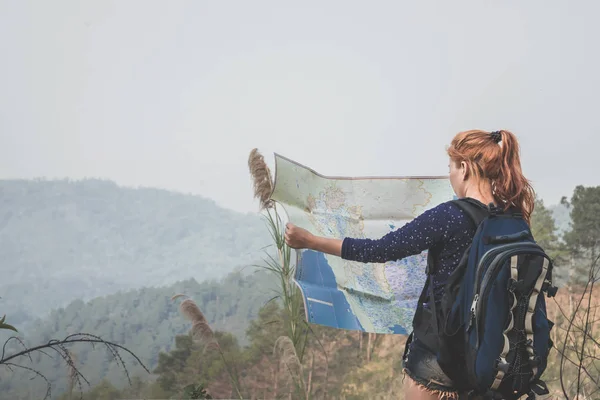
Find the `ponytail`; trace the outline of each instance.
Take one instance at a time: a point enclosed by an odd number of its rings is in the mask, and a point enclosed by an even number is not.
[[[534,207],[535,193],[529,180],[523,176],[520,159],[520,148],[517,140],[514,134],[505,130],[501,130],[500,159],[500,168],[498,176],[493,181],[493,193],[496,200],[500,203],[505,203],[505,210],[512,206],[520,210],[529,225],[531,217]]]

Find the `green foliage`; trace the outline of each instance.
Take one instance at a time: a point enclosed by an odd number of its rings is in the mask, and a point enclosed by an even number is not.
[[[573,194],[569,205],[571,209],[572,228],[569,232],[565,233],[565,240],[571,250],[579,254],[590,252],[591,256],[600,254],[600,186],[592,187],[577,186]]]
[[[548,210],[552,213],[552,216],[555,221],[556,227],[556,232],[560,239],[564,233],[570,229],[571,222],[570,215],[570,211],[567,205],[563,203],[561,203],[548,206]]]
[[[267,227],[276,248],[278,257],[269,256],[264,265],[258,265],[258,267],[264,269],[274,275],[279,283],[279,286],[276,291],[277,295],[272,299],[279,299],[282,303],[285,311],[282,321],[285,328],[286,336],[290,338],[299,361],[302,362],[307,341],[307,337],[310,330],[305,318],[304,305],[301,291],[293,281],[294,271],[291,264],[291,248],[285,243],[284,234],[284,226],[275,205],[271,208],[267,208],[265,216],[267,221]]]
[[[257,318],[249,323],[247,331],[247,337],[251,344],[248,357],[252,360],[258,360],[262,357],[271,355],[273,351],[273,347],[277,338],[286,334],[286,328],[283,322],[285,315],[277,302],[272,301],[267,304],[260,310]]]
[[[555,268],[553,272],[553,277],[555,282],[565,283],[568,272],[565,265],[568,257],[568,250],[564,244],[559,240],[555,220],[551,211],[545,207],[543,200],[539,198],[535,200],[535,205],[531,220],[531,230],[536,241],[548,254],[554,261]]]
[[[79,332],[90,332],[129,348],[151,369],[156,367],[172,348],[180,352],[182,338],[173,340],[189,330],[189,324],[180,314],[175,303],[170,299],[174,294],[183,293],[196,299],[207,319],[215,328],[228,332],[222,344],[235,343],[248,344],[245,332],[250,321],[254,319],[269,297],[268,291],[274,286],[273,279],[264,272],[249,274],[234,272],[222,280],[199,283],[192,279],[162,288],[146,288],[119,293],[85,302],[77,300],[65,307],[52,312],[48,318],[38,322],[24,332],[26,345],[34,345]],[[104,349],[74,345],[73,350],[77,357],[82,372],[93,386],[105,379],[117,387],[126,387],[127,379]],[[63,393],[67,388],[67,372],[60,357],[36,357],[26,365],[43,372],[53,385],[53,393]],[[10,380],[0,379],[0,392],[15,394],[12,398],[19,398],[20,390],[29,386],[44,392],[44,382],[38,381],[29,382],[30,373],[16,371]],[[132,375],[145,373],[138,365],[129,365]],[[213,366],[215,373],[207,375],[211,379],[221,370],[218,359]],[[20,350],[18,342],[10,342],[7,351]],[[168,380],[168,373],[162,377]]]
[[[356,398],[364,398],[369,389],[361,388],[357,390],[355,382],[376,382],[376,388],[385,393],[392,387],[397,388],[400,378],[388,379],[389,374],[398,374],[401,369],[400,360],[403,352],[396,350],[402,347],[404,338],[397,335],[372,335],[373,341],[362,340],[367,334],[324,327],[315,327],[315,334],[310,336],[307,344],[302,381],[306,386],[298,389],[290,377],[285,365],[272,351],[275,342],[285,330],[283,319],[286,313],[280,302],[271,302],[263,307],[248,329],[249,344],[240,347],[233,336],[224,332],[215,331],[224,359],[214,347],[205,350],[203,345],[194,341],[189,334],[175,336],[175,347],[168,352],[161,352],[159,362],[153,372],[157,379],[146,378],[144,382],[136,381],[135,389],[124,388],[117,392],[103,382],[84,395],[84,400],[96,400],[106,392],[114,393],[114,398],[181,399],[194,398],[193,389],[200,398],[235,398],[236,394],[223,359],[227,360],[230,368],[240,372],[239,377],[242,398],[308,398],[351,398],[354,392]],[[375,353],[382,341],[386,341],[384,353]],[[328,342],[327,353],[318,341]]]
[[[8,316],[11,322],[25,329],[28,322],[37,317],[44,317],[50,310],[62,307],[77,298],[87,300],[122,290],[166,285],[190,278],[200,281],[222,278],[235,269],[246,267],[261,260],[261,249],[269,243],[269,237],[259,216],[234,212],[220,207],[207,198],[148,188],[125,188],[108,181],[90,179],[81,181],[56,180],[52,181],[0,180],[0,263],[2,308],[10,311]]]
[[[5,324],[6,316],[5,314],[0,320],[0,329],[7,330],[11,330],[15,332],[18,332],[16,328],[6,323]]]
[[[97,400],[111,400],[119,398],[119,390],[108,381],[104,380],[92,389],[84,398],[84,400],[92,399]]]
[[[557,245],[558,239],[556,232],[555,220],[554,219],[551,212],[546,208],[542,199],[536,199],[535,204],[534,211],[532,215],[531,222],[532,232],[537,242],[545,249],[552,249]]]
[[[563,198],[562,203],[569,207],[572,221],[572,228],[563,235],[573,260],[571,275],[571,282],[577,285],[585,285],[590,279],[591,275],[597,274],[598,262],[598,258],[600,255],[600,186],[592,187],[576,186],[570,202]]]
[[[206,392],[204,385],[200,384],[201,385],[190,384],[184,388],[183,396],[182,399],[212,399],[212,396]]]

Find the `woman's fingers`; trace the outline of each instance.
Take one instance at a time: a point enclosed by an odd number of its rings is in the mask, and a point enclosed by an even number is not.
[[[293,224],[287,222],[286,226],[286,230],[284,236],[285,241],[287,245],[293,248],[295,248],[297,243],[296,244],[297,238],[296,239],[297,233]]]
[[[307,238],[309,234],[305,229],[297,227],[293,223],[286,223],[286,227],[284,235],[285,243],[289,246],[295,249],[306,248]]]

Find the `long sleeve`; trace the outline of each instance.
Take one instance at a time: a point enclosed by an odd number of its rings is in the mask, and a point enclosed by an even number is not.
[[[387,234],[379,239],[367,239],[347,238],[343,240],[341,258],[348,260],[363,262],[374,262],[378,263],[399,260],[412,255],[416,255],[442,241],[446,241],[456,226],[457,213],[457,209],[448,203],[443,203],[426,211],[400,228]]]

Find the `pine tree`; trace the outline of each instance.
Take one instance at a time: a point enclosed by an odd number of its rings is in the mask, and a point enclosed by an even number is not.
[[[565,242],[572,254],[573,258],[573,268],[571,272],[571,280],[573,284],[579,285],[587,282],[594,267],[597,269],[598,264],[597,259],[600,255],[600,186],[592,187],[585,187],[580,185],[576,187],[570,202],[568,205],[571,210],[572,229],[564,234],[564,238]]]

